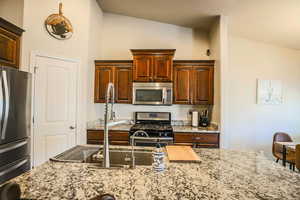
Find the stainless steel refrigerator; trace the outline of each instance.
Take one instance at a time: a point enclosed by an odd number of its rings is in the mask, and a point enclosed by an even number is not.
[[[30,168],[30,137],[31,115],[31,74],[8,67],[0,67],[0,184],[29,170]]]

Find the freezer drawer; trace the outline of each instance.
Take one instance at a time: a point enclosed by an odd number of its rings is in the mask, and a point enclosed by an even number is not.
[[[30,159],[28,156],[27,158],[19,160],[13,163],[8,165],[1,168],[0,169],[0,184],[1,184],[11,179],[20,175],[25,172],[29,171],[30,169]]]
[[[24,157],[29,156],[30,149],[29,145],[28,140],[22,140],[20,141],[11,143],[3,145],[0,145],[0,168],[4,166],[14,162],[21,159],[26,158]]]

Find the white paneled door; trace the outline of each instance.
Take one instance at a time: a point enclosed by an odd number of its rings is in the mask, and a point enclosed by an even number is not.
[[[76,104],[77,78],[77,69],[78,63],[49,57],[35,56],[35,86],[34,109],[33,158],[33,165],[36,166],[45,162],[50,158],[72,147],[76,144]]]

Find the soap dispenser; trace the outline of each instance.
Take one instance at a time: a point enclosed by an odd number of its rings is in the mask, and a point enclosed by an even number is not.
[[[153,168],[155,172],[161,172],[165,170],[164,157],[164,153],[162,149],[160,144],[158,143],[157,142],[156,148],[153,153]]]

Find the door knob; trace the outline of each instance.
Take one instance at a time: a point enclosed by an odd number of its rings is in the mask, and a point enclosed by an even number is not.
[[[72,130],[73,130],[77,127],[72,126],[68,127]]]

